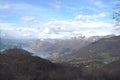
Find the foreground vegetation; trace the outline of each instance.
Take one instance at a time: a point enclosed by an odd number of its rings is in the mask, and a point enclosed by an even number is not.
[[[120,64],[120,60],[114,62],[106,65],[95,68],[96,67],[87,67],[83,65],[82,65],[78,67],[73,67],[72,65],[66,64],[61,64],[53,63],[49,61],[36,56],[32,56],[32,54],[24,50],[20,49],[9,49],[2,52],[1,51],[0,58],[0,80],[120,80],[120,68],[119,70]],[[94,64],[96,63],[91,63]]]

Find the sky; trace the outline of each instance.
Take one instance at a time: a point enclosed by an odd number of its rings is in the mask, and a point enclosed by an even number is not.
[[[115,31],[115,25],[114,27],[115,22],[112,18],[113,13],[113,9],[115,5],[116,1],[114,0],[0,0],[0,30],[2,35],[0,36],[5,37],[24,38],[46,39],[50,38],[51,39],[64,39],[74,37],[78,37],[82,35],[87,37],[92,36],[100,36],[112,34],[120,34]]]

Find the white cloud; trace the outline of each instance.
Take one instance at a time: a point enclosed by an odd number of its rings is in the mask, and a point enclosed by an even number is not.
[[[6,29],[10,30],[9,29],[11,30],[10,26],[11,27],[15,25],[11,23],[0,22],[0,29],[4,29],[2,30]]]
[[[87,29],[85,28],[89,29],[94,28],[106,27],[107,28],[112,26],[112,24],[104,22],[87,22],[73,21],[53,21],[46,23],[42,23],[45,24],[41,26],[46,27],[48,27],[52,29],[53,30],[58,30],[67,31],[71,31],[81,29]]]
[[[108,14],[104,12],[102,12],[102,13],[90,15],[85,15],[81,14],[75,17],[76,20],[92,20],[100,18],[104,18],[104,17],[108,16]]]
[[[104,13],[101,13],[97,15],[95,16],[99,18],[100,18],[108,16],[108,14],[103,12]]]
[[[67,38],[81,36],[81,34],[87,36],[100,35],[104,35],[112,33],[111,31],[113,30],[112,24],[113,26],[113,24],[102,22],[87,22],[71,21],[51,21],[47,22],[44,22],[37,25],[37,27],[34,26],[30,27],[18,27],[18,28],[10,24],[7,24],[6,22],[6,26],[4,22],[4,25],[1,23],[0,22],[0,26],[2,26],[4,27],[0,27],[3,32],[7,33],[12,36],[14,35],[14,37],[19,37],[23,38],[21,37],[28,38],[53,38],[51,39],[55,38],[53,39],[58,38]]]
[[[53,3],[49,3],[50,6],[57,10],[61,9],[62,5],[61,6],[61,1],[59,0],[55,0],[55,2]]]
[[[23,21],[30,22],[35,20],[35,17],[33,16],[25,16],[21,18]]]
[[[95,36],[103,36],[112,34],[112,32],[108,32],[96,31],[93,32],[92,30],[92,32],[88,31],[86,31],[82,33],[84,36],[84,33],[86,37]]]
[[[37,16],[42,17],[47,15],[48,13],[47,14],[48,10],[48,9],[43,7],[34,5],[27,3],[12,3],[12,2],[8,4],[0,4],[0,12],[1,10],[4,11],[2,10],[6,11],[10,11],[11,13],[10,14],[14,16],[27,16],[25,15],[32,16]],[[5,13],[4,15],[6,16]],[[9,16],[8,13],[7,15]],[[41,14],[43,15],[40,15]]]
[[[44,23],[43,22],[42,27],[44,27],[41,33],[39,33],[38,37],[41,38],[68,38],[73,37],[77,36],[76,37],[81,35],[82,34],[86,36],[100,35],[104,35],[109,34],[111,33],[112,27],[113,24],[102,22],[84,22],[70,21],[72,22],[66,21],[50,21],[52,22]],[[96,33],[90,33],[90,32],[92,30]],[[106,31],[103,30],[106,29]]]
[[[105,27],[103,28],[108,28],[112,27],[112,24],[103,22],[85,22],[87,23],[82,23],[78,26],[82,28],[85,28],[92,29],[96,28],[100,28]],[[82,26],[83,27],[81,27],[81,26]]]
[[[80,7],[80,10],[89,10],[94,12],[98,12],[97,13],[101,11],[93,7],[85,6],[87,7]]]
[[[43,31],[42,33],[47,34],[51,31],[50,30],[47,26]]]
[[[11,5],[9,4],[3,4],[5,5],[0,5],[0,10],[10,10],[11,9]]]
[[[35,11],[45,11],[46,9],[39,6],[39,7],[29,4],[25,3],[13,3],[15,4],[10,4],[12,5],[14,10],[19,10],[20,13],[21,10],[28,11],[32,11],[30,12]],[[23,12],[22,11],[22,13],[23,13]]]
[[[92,0],[94,1],[94,5],[98,8],[103,9],[110,7],[101,1],[103,0],[99,1],[101,0],[98,1],[94,0]],[[114,1],[113,0],[113,2],[114,2]]]
[[[63,7],[69,10],[74,10],[72,11],[77,10],[77,8],[70,6],[65,6]]]
[[[29,37],[33,36],[29,33],[26,33],[22,35],[25,37]]]

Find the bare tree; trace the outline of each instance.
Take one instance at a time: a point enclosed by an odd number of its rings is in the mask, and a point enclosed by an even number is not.
[[[120,0],[117,0],[116,5],[114,9],[113,19],[116,21],[116,25],[114,26],[116,26],[116,30],[120,31]]]
[[[1,47],[2,43],[2,30],[0,30],[0,50],[2,49],[2,45]]]

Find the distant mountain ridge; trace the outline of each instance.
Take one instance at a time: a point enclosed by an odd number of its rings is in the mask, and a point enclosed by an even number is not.
[[[64,55],[73,53],[74,52],[78,50],[83,47],[87,46],[87,45],[100,39],[104,37],[104,38],[107,37],[106,38],[114,36],[115,35],[106,35],[108,36],[92,36],[88,38],[83,36],[83,37],[74,38],[62,40],[56,39],[15,39],[5,38],[1,39],[0,44],[0,50],[3,51],[1,50],[12,48],[17,47],[28,50],[29,51],[33,53],[38,56],[50,58],[57,58]]]
[[[48,58],[57,58],[61,56],[66,54],[70,54],[79,49],[86,46],[91,43],[96,41],[104,37],[107,37],[105,36],[92,36],[88,38],[84,37],[74,38],[62,40],[57,39],[43,40],[39,39],[32,42],[30,48],[31,46],[31,49],[37,52],[41,52],[42,53],[47,52],[44,54],[49,54]]]

